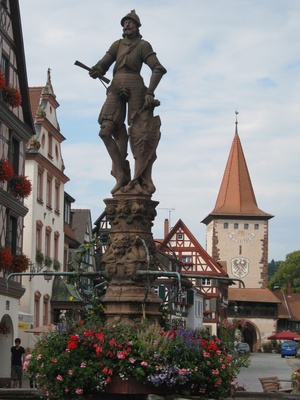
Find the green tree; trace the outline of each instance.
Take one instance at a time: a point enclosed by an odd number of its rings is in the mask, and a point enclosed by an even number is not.
[[[273,278],[275,274],[278,270],[282,261],[274,261],[274,259],[273,258],[269,264],[268,262],[268,281],[269,281]]]
[[[286,260],[281,263],[279,268],[273,277],[268,283],[268,287],[272,290],[277,286],[281,291],[285,291],[289,281],[291,285],[292,292],[300,293],[300,250],[287,254]]]

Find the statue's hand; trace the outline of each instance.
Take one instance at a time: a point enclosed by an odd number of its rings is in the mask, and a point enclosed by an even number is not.
[[[154,97],[152,94],[146,94],[145,97],[144,107],[147,108],[154,107],[155,102]]]
[[[99,72],[95,66],[91,67],[91,68],[89,72],[89,74],[93,79],[97,79],[99,76]]]
[[[154,109],[156,107],[160,106],[160,101],[156,99],[153,98],[155,97],[151,94],[146,94],[145,97],[145,101],[143,106],[143,110],[146,109]]]

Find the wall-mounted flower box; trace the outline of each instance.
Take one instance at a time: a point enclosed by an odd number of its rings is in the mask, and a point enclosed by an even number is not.
[[[10,184],[11,190],[14,196],[18,197],[25,198],[29,196],[32,190],[32,186],[31,182],[26,176],[22,175],[18,175],[14,177],[10,180]]]
[[[2,182],[9,181],[13,176],[14,172],[13,167],[9,160],[5,157],[2,157],[0,160],[0,182]]]

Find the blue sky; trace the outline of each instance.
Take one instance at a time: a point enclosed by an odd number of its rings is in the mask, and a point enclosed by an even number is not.
[[[91,209],[94,222],[104,209],[103,199],[111,196],[110,191],[114,185],[114,180],[110,175],[110,160],[99,136],[98,115],[105,98],[105,90],[101,83],[90,78],[85,71],[73,65],[76,59],[92,67],[105,53],[113,41],[122,37],[121,18],[134,8],[142,21],[141,33],[152,45],[159,59],[168,71],[155,92],[161,103],[156,112],[162,118],[161,139],[157,152],[158,158],[153,167],[153,179],[157,189],[152,198],[159,202],[153,233],[156,238],[163,237],[163,219],[170,217],[173,226],[180,217],[205,249],[205,226],[201,222],[214,208],[235,130],[235,111],[238,110],[238,129],[255,193],[258,206],[266,212],[275,215],[269,226],[269,259],[284,260],[287,253],[299,250],[300,226],[299,210],[300,198],[299,172],[300,168],[300,114],[299,110],[300,96],[299,74],[300,70],[300,2],[296,0],[211,0],[133,1],[112,0],[108,1],[90,0],[83,2],[79,0],[19,0],[20,4],[29,86],[43,86],[47,79],[47,69],[51,68],[52,83],[60,106],[57,111],[61,132],[66,138],[61,147],[66,168],[65,173],[71,179],[64,189],[76,199],[74,207]],[[149,79],[149,70],[143,69],[145,84]],[[111,70],[106,76],[111,79]]]

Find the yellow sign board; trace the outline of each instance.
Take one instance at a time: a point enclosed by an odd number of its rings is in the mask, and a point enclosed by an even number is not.
[[[27,330],[29,328],[29,324],[28,323],[18,322],[18,328],[22,330],[26,330],[25,329]]]

